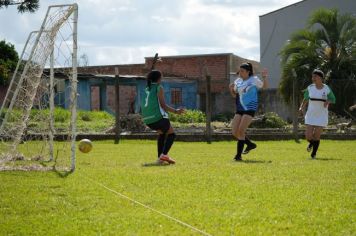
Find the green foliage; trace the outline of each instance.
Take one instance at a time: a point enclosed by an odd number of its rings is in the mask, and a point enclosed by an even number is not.
[[[205,113],[199,110],[186,110],[185,114],[179,115],[171,113],[170,114],[170,121],[174,122],[187,123],[198,123],[205,122],[206,120],[206,118]]]
[[[0,235],[187,235],[200,235],[191,229],[139,205],[135,204],[104,188],[101,184],[108,188],[185,222],[212,235],[355,235],[355,182],[356,176],[354,151],[355,141],[339,141],[323,140],[316,160],[310,160],[309,154],[305,150],[307,141],[298,144],[293,141],[279,141],[257,142],[258,147],[247,155],[244,162],[237,163],[231,160],[236,150],[236,142],[216,142],[209,144],[198,142],[176,142],[169,153],[177,160],[177,165],[144,167],[140,164],[156,162],[156,141],[128,140],[120,140],[120,144],[116,145],[111,141],[93,141],[93,151],[87,154],[77,152],[77,170],[65,178],[59,176],[53,172],[7,171],[0,171]]]
[[[327,9],[321,8],[312,13],[308,21],[307,27],[292,34],[290,39],[287,44],[283,47],[280,53],[282,60],[282,79],[279,86],[279,89],[284,99],[287,103],[291,103],[293,92],[293,81],[295,80],[295,88],[298,94],[298,100],[302,100],[302,92],[311,82],[311,72],[316,68],[323,70],[326,76],[326,83],[331,87],[336,97],[336,105],[330,108],[337,113],[343,113],[343,109],[351,105],[356,98],[356,78],[354,69],[356,66],[356,20],[355,16],[348,14],[340,15],[337,9]],[[296,73],[296,79],[293,73],[294,69]]]
[[[277,115],[279,114],[272,112],[270,112],[265,114],[261,120],[254,122],[249,126],[252,128],[281,128],[285,127],[288,123],[279,116]]]
[[[4,7],[7,7],[13,5],[17,5],[18,12],[21,13],[28,12],[32,13],[36,11],[39,7],[39,0],[24,0],[20,1],[4,0],[5,1],[0,1],[0,9]]]
[[[0,84],[7,85],[11,79],[11,74],[15,71],[18,60],[18,55],[13,44],[9,43],[8,44],[5,40],[1,40],[3,41],[0,41]]]
[[[217,114],[214,116],[212,118],[213,121],[228,122],[234,117],[235,113],[231,112],[224,112],[226,113],[221,113]]]

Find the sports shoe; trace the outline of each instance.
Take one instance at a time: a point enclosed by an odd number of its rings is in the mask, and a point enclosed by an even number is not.
[[[247,145],[247,146],[243,152],[242,154],[247,154],[252,150],[256,148],[258,146],[254,143],[249,144],[251,145]]]
[[[312,153],[311,156],[312,159],[316,159],[316,154],[314,153]]]
[[[237,154],[234,158],[235,161],[242,161],[242,160],[241,156],[237,156]]]
[[[170,164],[175,164],[175,160],[171,158],[167,155],[161,154],[160,158],[158,159],[163,162],[168,162]]]
[[[311,152],[312,150],[313,145],[310,143],[307,148],[307,152]]]

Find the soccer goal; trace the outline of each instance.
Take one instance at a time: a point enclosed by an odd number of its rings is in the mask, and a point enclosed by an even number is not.
[[[0,170],[47,170],[54,169],[62,171],[74,171],[75,167],[76,148],[75,144],[76,132],[77,77],[77,31],[78,9],[77,3],[68,5],[57,5],[49,6],[45,17],[39,30],[31,32],[28,37],[14,73],[0,111]],[[54,140],[61,139],[60,143]]]

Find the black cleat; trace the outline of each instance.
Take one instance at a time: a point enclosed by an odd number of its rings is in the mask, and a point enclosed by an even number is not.
[[[314,153],[312,153],[311,156],[312,159],[316,159],[316,154]]]
[[[257,147],[257,145],[253,143],[252,143],[246,147],[242,154],[248,154],[249,152]]]
[[[237,154],[234,158],[235,161],[242,161],[242,160],[241,156],[237,156]]]

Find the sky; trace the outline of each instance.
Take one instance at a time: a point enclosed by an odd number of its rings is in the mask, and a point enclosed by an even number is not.
[[[79,55],[87,54],[89,65],[122,64],[144,63],[144,57],[151,57],[157,52],[162,56],[219,53],[231,53],[246,58],[259,61],[260,54],[259,39],[259,16],[300,1],[298,0],[165,0],[78,0],[79,9],[78,30]],[[0,9],[0,40],[5,40],[15,45],[16,50],[21,53],[28,35],[31,31],[39,29],[49,5],[74,3],[72,1],[62,0],[40,0],[40,9],[34,13],[19,14],[14,6]]]

